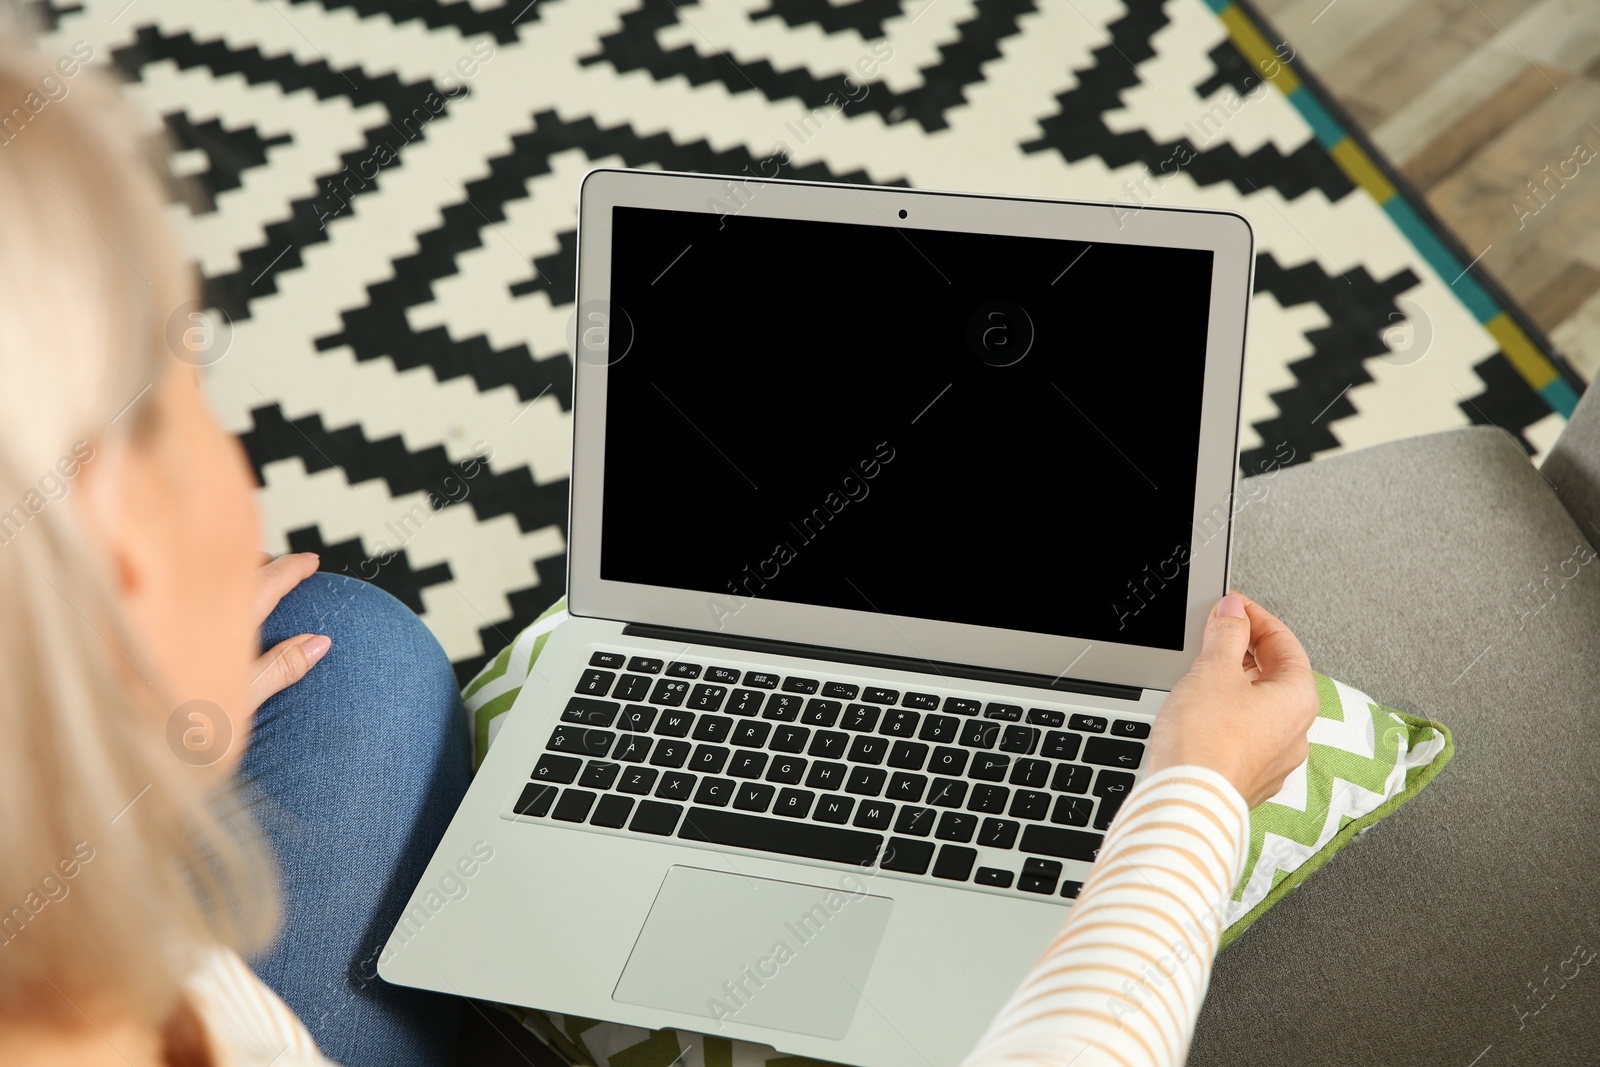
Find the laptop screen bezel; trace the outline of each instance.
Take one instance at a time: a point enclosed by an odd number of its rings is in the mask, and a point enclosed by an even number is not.
[[[568,334],[575,367],[568,570],[568,611],[576,615],[821,647],[847,648],[929,663],[950,663],[1170,691],[1198,654],[1204,623],[1214,603],[1228,588],[1246,326],[1253,274],[1253,234],[1245,218],[1230,212],[1073,202],[855,185],[597,168],[585,177],[580,189],[576,305],[579,310],[609,306],[613,208],[621,206],[713,213],[736,209],[743,215],[941,230],[1209,250],[1214,254],[1192,528],[1209,536],[1191,538],[1183,649],[1165,649],[854,610],[606,580],[601,574],[607,402],[606,356],[577,357],[576,328]]]

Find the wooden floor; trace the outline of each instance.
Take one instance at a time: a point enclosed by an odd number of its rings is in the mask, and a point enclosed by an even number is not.
[[[1587,380],[1600,373],[1600,0],[1292,0],[1258,0],[1257,6],[1378,146],[1424,195],[1434,211],[1547,334]]]

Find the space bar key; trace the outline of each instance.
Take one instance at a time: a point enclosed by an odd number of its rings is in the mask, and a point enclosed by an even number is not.
[[[875,859],[882,841],[882,835],[797,821],[775,819],[691,806],[677,835],[682,839],[828,861],[869,866]]]

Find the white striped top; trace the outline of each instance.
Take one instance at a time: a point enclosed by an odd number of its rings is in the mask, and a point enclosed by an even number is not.
[[[1099,857],[1064,926],[997,1017],[962,1067],[1102,1067],[1173,1067],[1184,1062],[1222,928],[1225,902],[1241,875],[1248,839],[1248,809],[1238,791],[1215,771],[1187,765],[1163,770],[1136,785],[1107,833]],[[217,1067],[333,1067],[289,1008],[233,952],[216,951],[188,986],[193,1005],[209,1030]]]
[[[1184,1063],[1225,920],[1225,904],[1241,876],[1248,842],[1248,807],[1236,788],[1217,772],[1195,766],[1168,768],[1146,778],[1132,791],[1108,831],[1091,874],[1062,929],[997,1016],[962,1067],[1066,1067],[1172,1067]]]

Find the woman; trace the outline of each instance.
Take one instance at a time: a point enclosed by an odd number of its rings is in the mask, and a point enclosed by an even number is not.
[[[239,446],[209,414],[177,333],[196,292],[163,225],[163,191],[133,154],[135,122],[90,74],[77,72],[70,95],[33,108],[0,150],[0,503],[0,597],[9,621],[0,644],[0,856],[0,1062],[8,1064],[181,1065],[442,1064],[451,1062],[455,1001],[384,985],[370,964],[466,785],[466,736],[449,664],[411,613],[365,584],[315,573],[316,559],[294,555],[261,565],[251,476]],[[1247,807],[1269,797],[1304,756],[1316,699],[1304,651],[1279,621],[1232,593],[1209,620],[1203,654],[1167,702],[1150,742],[1151,777],[1130,795],[1067,925],[967,1063],[1178,1063],[1183,1058],[1215,949],[1219,910],[1242,865]],[[12,46],[0,54],[0,102],[39,100],[41,84],[65,70]],[[282,880],[281,918],[271,888]]]

